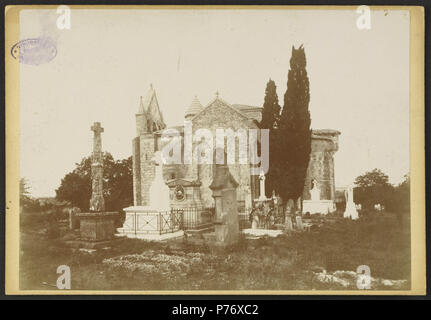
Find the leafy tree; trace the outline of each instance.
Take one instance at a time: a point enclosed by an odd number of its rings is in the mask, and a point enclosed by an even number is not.
[[[262,115],[262,119],[260,123],[260,128],[265,129],[269,129],[269,157],[270,165],[265,184],[266,196],[269,197],[272,195],[272,190],[276,189],[275,185],[278,175],[278,169],[279,165],[277,159],[278,138],[277,138],[279,118],[280,116],[280,107],[276,90],[276,86],[274,81],[270,79],[267,84],[266,88]]]
[[[388,205],[388,210],[398,213],[410,213],[410,175],[406,174],[404,177],[404,181],[399,184],[394,188],[394,192],[393,197]]]
[[[309,163],[311,150],[311,131],[310,127],[311,121],[309,109],[310,92],[309,91],[309,80],[306,69],[306,57],[302,44],[298,49],[292,48],[292,55],[290,61],[290,69],[288,73],[287,89],[284,98],[284,105],[281,113],[278,144],[281,146],[278,156],[280,160],[280,171],[278,183],[278,193],[285,202],[290,199],[297,200],[302,196],[306,175],[307,168]]]
[[[124,208],[133,204],[133,178],[132,161],[132,157],[128,157],[130,158],[115,161],[110,176],[109,183],[107,183],[107,188],[105,196],[105,204],[107,208],[112,208],[111,210],[119,211]]]
[[[388,176],[379,169],[376,168],[371,171],[369,171],[362,175],[357,177],[355,181],[356,188],[354,194],[354,201],[361,204],[364,209],[373,210],[375,204],[379,204],[383,205],[387,208],[391,207],[391,204],[393,204],[394,190],[393,186],[389,182]]]
[[[371,171],[367,172],[364,174],[356,178],[355,183],[358,187],[361,187],[366,188],[364,187],[381,186],[387,185],[389,184],[389,180],[388,176],[379,169],[376,168]]]
[[[103,186],[105,201],[105,207],[107,211],[118,211],[132,204],[133,197],[132,158],[115,161],[111,154],[105,152],[103,156],[103,176],[104,182]],[[82,159],[81,162],[76,164],[76,168],[71,172],[65,175],[59,187],[56,191],[56,196],[57,200],[70,202],[74,206],[78,207],[83,211],[88,211],[92,191],[91,180],[91,156]]]

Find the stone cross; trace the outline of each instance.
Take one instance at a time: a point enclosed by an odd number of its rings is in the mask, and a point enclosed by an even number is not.
[[[102,145],[101,134],[104,130],[101,126],[100,122],[95,122],[91,128],[94,133],[93,144],[92,165],[91,169],[92,181],[92,195],[90,201],[90,211],[97,212],[103,212],[105,209],[105,205],[103,195],[103,160]]]

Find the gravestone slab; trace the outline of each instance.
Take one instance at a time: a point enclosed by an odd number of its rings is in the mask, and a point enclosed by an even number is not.
[[[304,230],[303,222],[302,221],[302,217],[299,215],[297,215],[296,218],[296,225],[297,229],[301,231]]]
[[[218,245],[224,246],[233,244],[237,242],[239,238],[239,226],[237,204],[237,193],[236,191],[238,184],[231,174],[227,166],[225,165],[218,165],[216,168],[213,180],[210,186],[215,203],[216,219],[214,224],[215,232],[215,243]]]
[[[114,239],[116,221],[119,217],[118,212],[91,212],[89,213],[77,213],[76,215],[80,221],[80,239],[88,241],[101,241]]]
[[[291,217],[291,215],[286,215],[285,218],[285,230],[290,231],[294,230],[293,229],[292,215]]]

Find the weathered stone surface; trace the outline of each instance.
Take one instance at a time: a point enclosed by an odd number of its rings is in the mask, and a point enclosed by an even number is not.
[[[94,133],[94,139],[91,174],[92,172],[92,195],[90,201],[90,213],[77,213],[76,216],[79,220],[80,240],[87,241],[100,241],[109,240],[114,238],[116,221],[119,217],[117,212],[104,212],[105,207],[103,193],[103,160],[101,134],[104,131],[99,122],[95,122],[91,129]]]
[[[286,215],[285,218],[285,227],[286,231],[291,231],[293,230],[293,226],[292,217],[291,215]]]
[[[334,155],[338,148],[338,137],[341,132],[334,130],[312,130],[312,148],[304,186],[303,199],[306,200],[310,200],[311,196],[310,191],[312,187],[312,180],[315,179],[320,189],[320,199],[325,200],[335,200],[335,192]]]
[[[80,212],[79,208],[71,208],[68,213],[69,217],[69,229],[72,230],[79,229],[79,218],[75,215]]]
[[[193,127],[193,133],[200,129],[207,129],[211,131],[214,137],[213,148],[215,151],[216,145],[215,137],[217,129],[230,129],[236,133],[239,129],[246,130],[247,142],[248,140],[248,129],[258,129],[258,125],[236,109],[231,106],[220,98],[215,98],[204,110],[194,117],[192,121]],[[249,191],[251,187],[250,164],[239,164],[239,150],[241,143],[238,138],[235,141],[235,164],[229,164],[228,167],[233,177],[239,184],[237,191],[237,201],[249,201],[252,199],[246,199],[247,196],[251,197],[252,193]],[[201,164],[197,166],[199,179],[202,184],[201,189],[201,195],[205,206],[214,206],[214,201],[209,186],[212,182],[214,173],[214,165],[210,164]],[[196,147],[197,143],[193,143],[193,149]]]
[[[141,176],[140,145],[140,141],[139,137],[137,137],[133,139],[132,144],[132,151],[133,173],[133,182],[134,206],[137,206],[142,204],[142,197]]]
[[[302,218],[299,214],[297,217],[296,215],[296,226],[299,231],[302,231],[304,228],[302,220]]]
[[[165,127],[153,88],[150,88],[149,93],[141,102],[137,117],[137,137],[133,141],[134,205],[149,205],[149,189],[154,177],[154,166],[150,161],[155,151],[162,150],[165,143],[161,138],[162,130],[157,130]],[[218,97],[201,110],[187,114],[187,120],[191,120],[193,136],[200,129],[209,129],[215,138],[217,128],[218,129],[230,129],[237,133],[239,129],[246,130],[248,135],[248,129],[258,129],[257,120],[262,112],[262,108],[240,105],[231,105]],[[319,185],[322,200],[334,200],[335,196],[334,162],[333,155],[338,149],[338,138],[339,132],[334,130],[313,130],[312,139],[312,150],[302,197],[305,201],[310,199],[311,180],[316,179]],[[163,175],[165,180],[182,179],[201,182],[200,195],[203,206],[208,207],[214,206],[214,200],[209,186],[212,182],[214,174],[214,164],[199,164],[195,162],[191,164],[172,164],[164,166]],[[237,189],[237,200],[240,206],[249,209],[252,200],[259,197],[259,175],[251,175],[250,164],[238,164],[239,156],[238,152],[241,142],[236,138],[235,142],[236,156],[236,164],[229,164],[229,170],[239,185]],[[182,125],[174,128],[179,131],[181,137],[182,153],[184,149],[184,129]],[[193,141],[192,150],[196,148],[199,142]],[[215,150],[215,139],[212,144]],[[178,124],[182,124],[180,120]]]
[[[118,212],[91,212],[89,213],[78,213],[77,216],[80,221],[80,239],[88,241],[98,241],[109,240],[114,238],[115,230],[115,223],[118,216]]]
[[[345,192],[346,204],[346,206],[344,214],[343,213],[344,218],[350,218],[353,220],[355,220],[359,218],[358,212],[355,204],[353,200],[353,186],[349,186]]]
[[[154,179],[155,175],[155,165],[152,160],[154,156],[155,150],[155,139],[154,135],[150,134],[145,134],[140,136],[140,148],[141,156],[140,154],[141,188],[141,205],[145,206],[149,204],[150,198],[149,194],[151,185]]]
[[[239,237],[239,227],[237,207],[237,200],[236,189],[238,184],[229,171],[228,167],[224,165],[218,165],[216,168],[216,174],[213,181],[209,187],[212,191],[215,202],[216,217],[215,232],[216,243],[220,245],[230,245],[236,243]]]
[[[92,167],[91,166],[92,182],[92,195],[90,201],[90,211],[101,212],[105,210],[105,204],[103,196],[103,159],[102,148],[101,133],[105,130],[101,127],[100,122],[95,122],[91,129],[94,133],[93,144]]]

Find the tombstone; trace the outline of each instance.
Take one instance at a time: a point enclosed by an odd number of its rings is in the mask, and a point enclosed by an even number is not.
[[[319,188],[318,187],[317,182],[314,178],[312,181],[313,187],[310,191],[311,199],[313,201],[319,201],[321,200],[320,197],[321,192]]]
[[[303,222],[302,221],[302,217],[299,215],[297,215],[296,218],[296,225],[297,229],[301,231],[304,230]]]
[[[263,169],[261,169],[261,171],[259,175],[260,184],[259,193],[260,193],[259,196],[258,201],[265,201],[267,200],[265,192],[265,175]]]
[[[290,219],[290,224],[292,224],[292,219],[291,215],[293,214],[292,210],[293,212],[294,203],[292,199],[289,199],[286,204],[285,207],[285,223],[288,223]],[[293,227],[292,228],[293,230]]]
[[[238,184],[233,177],[226,165],[217,165],[212,183],[209,187],[212,191],[212,195],[215,201],[216,220],[214,224],[215,230],[215,238],[216,244],[224,246],[233,244],[237,242],[239,237],[239,227],[237,207],[237,193],[236,191]]]
[[[69,229],[72,230],[79,229],[79,218],[75,215],[80,212],[79,208],[74,207],[68,209],[69,223]]]
[[[353,186],[348,186],[347,190],[345,192],[346,204],[346,208],[344,214],[343,213],[344,218],[350,218],[353,220],[355,220],[359,218],[358,212],[356,208],[356,206],[353,200]]]
[[[291,217],[291,215],[286,215],[285,218],[285,230],[290,231],[294,230],[293,229],[292,215]]]
[[[254,214],[253,213],[252,224],[252,229],[258,229],[259,227],[259,219],[258,215]]]

